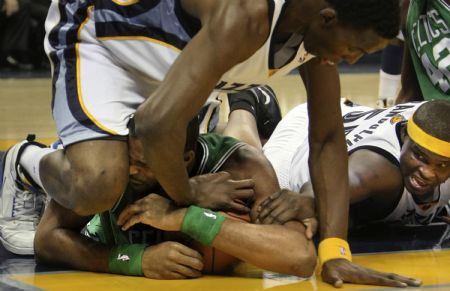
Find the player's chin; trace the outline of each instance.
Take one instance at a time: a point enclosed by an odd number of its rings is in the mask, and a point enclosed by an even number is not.
[[[150,186],[143,183],[138,182],[130,180],[129,185],[130,187],[133,191],[134,192],[138,194],[145,194],[149,193],[151,188]]]
[[[413,177],[409,176],[405,179],[404,183],[407,189],[411,194],[418,197],[418,198],[431,192],[435,188],[431,185],[421,185],[417,183]]]

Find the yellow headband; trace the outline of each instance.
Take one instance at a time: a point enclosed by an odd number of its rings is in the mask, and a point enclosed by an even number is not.
[[[413,115],[408,119],[407,130],[408,134],[413,141],[422,147],[434,153],[445,157],[450,158],[450,142],[447,142],[432,136],[421,129],[413,120]]]

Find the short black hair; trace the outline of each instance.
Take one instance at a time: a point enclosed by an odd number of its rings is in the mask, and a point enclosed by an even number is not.
[[[444,100],[433,100],[423,104],[417,109],[413,115],[413,121],[424,131],[432,136],[450,143],[450,101]]]
[[[399,0],[326,0],[336,11],[338,20],[344,24],[356,29],[372,29],[381,37],[389,39],[393,38],[399,33],[400,27],[400,4]]]

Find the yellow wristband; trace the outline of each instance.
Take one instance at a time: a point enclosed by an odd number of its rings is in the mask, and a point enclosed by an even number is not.
[[[322,240],[319,244],[318,250],[320,263],[322,265],[329,260],[334,259],[345,259],[352,262],[352,257],[350,249],[348,244],[345,240],[337,238],[329,238]]]

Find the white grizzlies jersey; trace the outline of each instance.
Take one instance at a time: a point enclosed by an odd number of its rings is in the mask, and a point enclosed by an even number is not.
[[[55,11],[50,13],[46,23],[49,34],[49,50],[70,41],[71,36],[61,30],[59,26],[64,25],[78,33],[81,41],[93,41],[87,37],[83,38],[83,29],[90,30],[92,36],[111,51],[122,66],[131,68],[145,74],[152,80],[161,81],[182,50],[201,28],[200,22],[189,15],[184,11],[179,0],[144,1],[126,0],[107,1],[103,0],[86,0],[66,1],[60,0],[59,2],[53,1],[53,5],[59,4],[59,14]],[[279,51],[275,51],[272,35],[285,8],[285,0],[267,0],[269,9],[270,34],[263,46],[248,59],[230,69],[218,83],[216,89],[224,91],[231,91],[242,90],[265,84],[271,79],[287,74],[294,69],[314,56],[306,52],[304,48],[301,35],[294,35]],[[294,42],[290,47],[289,42]],[[60,21],[64,18],[64,24]]]
[[[398,166],[401,149],[401,143],[399,133],[399,124],[407,120],[422,103],[405,103],[386,109],[377,109],[361,106],[351,107],[341,104],[347,147],[349,154],[360,149],[365,149],[373,151],[383,156],[394,164]],[[279,124],[264,148],[264,153],[273,165],[281,187],[299,192],[303,184],[310,180],[308,162],[309,153],[308,134],[308,120],[306,104],[302,104],[291,110]],[[383,220],[391,222],[395,221],[407,224],[428,224],[437,212],[447,204],[450,198],[450,182],[448,181],[435,190],[438,198],[438,202],[420,206],[415,203],[411,194],[405,189],[396,209]]]
[[[46,32],[45,49],[52,63],[53,95],[52,109],[59,136],[65,146],[90,139],[107,138],[117,139],[128,134],[127,122],[138,106],[145,101],[163,79],[183,49],[201,28],[200,21],[192,17],[183,10],[180,0],[156,0],[152,1],[122,0],[53,0],[46,21]],[[276,44],[273,35],[285,8],[285,0],[268,0],[268,20],[270,24],[270,33],[265,43],[247,60],[235,66],[225,73],[216,85],[216,91],[233,92],[266,84],[271,80],[287,74],[292,70],[314,57],[303,49],[303,35],[294,34],[285,44]]]
[[[450,197],[450,180],[449,180],[435,188],[434,195],[437,199],[430,203],[418,204],[414,201],[413,197],[405,187],[403,193],[403,194],[396,208],[386,217],[381,221],[388,222],[396,222],[405,225],[426,225],[432,222],[436,215],[447,205],[449,205]]]

